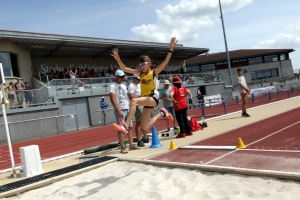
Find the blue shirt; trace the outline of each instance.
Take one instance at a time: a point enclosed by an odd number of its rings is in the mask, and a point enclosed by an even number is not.
[[[107,110],[107,107],[109,106],[101,106],[102,105],[107,105],[107,103],[106,102],[101,100],[100,103],[101,108],[103,110]]]

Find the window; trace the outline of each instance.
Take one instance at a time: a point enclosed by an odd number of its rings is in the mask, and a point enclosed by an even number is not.
[[[199,70],[200,67],[197,65],[192,65],[190,66],[186,66],[186,71],[190,72],[191,71],[196,72],[200,72],[200,68]]]
[[[253,80],[257,79],[256,72],[251,72],[251,79]]]
[[[257,64],[262,63],[262,57],[253,57],[255,58],[250,58],[248,59],[249,63],[249,65]]]
[[[12,76],[19,77],[19,70],[17,58],[17,55],[4,52],[0,52],[0,62],[2,63],[4,74],[4,76]]]
[[[4,76],[12,76],[11,63],[10,57],[9,53],[0,53],[0,62],[2,63],[4,74]]]
[[[215,70],[215,64],[207,64],[205,65],[201,65],[201,72],[212,71],[210,70]]]
[[[272,68],[274,69],[260,70],[255,72],[251,72],[251,79],[253,80],[260,79],[269,78],[276,77],[280,76],[278,74],[278,69],[276,68]]]
[[[286,55],[287,54],[284,53],[280,54],[280,60],[283,61],[281,60],[286,60]]]
[[[278,74],[278,70],[279,69],[276,68],[272,69],[272,70],[271,74],[272,72],[272,77],[278,77],[279,75]]]
[[[267,69],[269,70],[264,70],[264,78],[268,78],[272,77],[271,73],[271,69]]]
[[[238,60],[233,60],[231,65],[232,67],[247,66],[248,64],[248,63],[247,59],[236,59]]]
[[[274,54],[275,55],[271,55],[265,56],[264,57],[265,62],[274,62],[278,61],[278,56]]]

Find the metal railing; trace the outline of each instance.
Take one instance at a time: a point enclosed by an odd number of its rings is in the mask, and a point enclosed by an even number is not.
[[[16,142],[20,140],[29,139],[34,138],[41,137],[40,131],[41,132],[43,132],[43,136],[56,135],[65,132],[67,132],[64,122],[64,118],[72,119],[73,120],[74,119],[73,123],[72,123],[74,126],[73,130],[77,130],[78,132],[78,120],[77,113],[73,113],[71,114],[62,115],[47,117],[39,118],[19,121],[9,122],[8,123],[9,130],[10,132],[11,142]],[[5,127],[3,122],[1,125],[0,123],[0,130]],[[4,136],[3,139],[1,134],[0,141],[1,142],[5,141]],[[1,131],[2,134],[5,131]]]

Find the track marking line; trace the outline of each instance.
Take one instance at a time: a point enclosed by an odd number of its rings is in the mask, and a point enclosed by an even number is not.
[[[299,123],[300,123],[300,121],[296,122],[286,127],[279,130],[264,137],[249,144],[247,144],[247,146],[251,145],[263,140],[276,134],[280,132],[293,126]]]
[[[229,155],[237,151],[238,150],[234,150],[234,151],[229,152],[225,154],[222,156],[216,158],[210,161],[205,163],[205,165],[207,165],[215,161],[227,156],[228,155]]]
[[[299,123],[300,123],[300,121],[297,122],[292,124],[275,132],[268,135],[264,137],[249,144],[246,145],[249,146],[265,139],[274,135],[278,133],[295,125]],[[223,156],[218,157],[204,164],[209,164],[213,162],[229,155],[240,150],[241,149],[237,149],[237,150],[232,151],[223,155]],[[262,150],[265,151],[279,151],[281,150]],[[282,152],[288,152],[286,149],[285,151],[280,151]],[[260,150],[255,150],[258,151]],[[245,150],[244,148],[243,150]]]
[[[240,149],[240,151],[253,151],[268,152],[276,152],[287,153],[285,152],[292,153],[300,153],[300,150],[283,150],[285,151],[281,150],[267,150],[253,149]]]

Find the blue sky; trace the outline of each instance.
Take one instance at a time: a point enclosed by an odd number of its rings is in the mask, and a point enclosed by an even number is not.
[[[188,47],[210,48],[210,53],[223,52],[225,48],[218,0],[92,0],[81,1],[77,0],[18,0],[10,1],[2,0],[0,3],[1,7],[0,18],[0,29],[57,34],[129,40],[137,40],[159,42],[168,42],[172,36],[176,36],[181,44]],[[290,54],[295,69],[300,69],[300,0],[221,0],[228,46],[229,50],[257,48],[291,48],[297,50]]]

